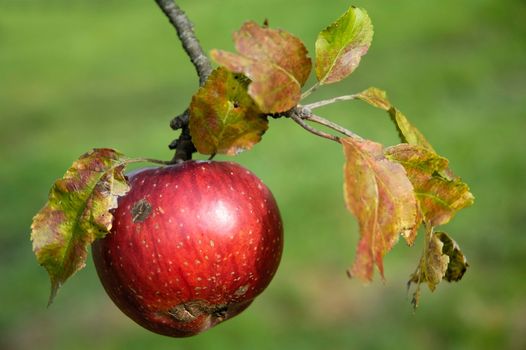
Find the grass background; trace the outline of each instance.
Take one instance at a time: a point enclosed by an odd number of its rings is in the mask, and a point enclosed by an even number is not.
[[[345,270],[352,262],[358,235],[356,222],[345,210],[341,192],[343,156],[337,145],[310,135],[287,120],[274,120],[262,143],[235,159],[258,174],[272,189],[281,207],[286,229],[284,258],[273,283],[245,313],[199,336],[186,339],[171,339],[147,332],[125,317],[109,300],[98,281],[92,262],[65,285],[52,307],[46,308],[49,286],[47,275],[34,259],[29,238],[30,219],[43,206],[50,186],[80,154],[94,147],[114,147],[131,156],[172,157],[166,146],[176,135],[167,127],[170,118],[185,109],[197,85],[197,78],[170,25],[152,1],[0,0],[0,349],[218,349],[237,348],[262,349],[394,349],[526,349],[525,205],[526,147],[526,62],[526,4],[521,0],[409,1],[355,0],[354,5],[366,7],[376,28],[373,45],[357,71],[346,81],[317,91],[309,101],[356,92],[373,85],[387,90],[391,99],[424,133],[439,152],[450,159],[453,169],[469,183],[477,199],[475,206],[464,211],[444,229],[456,239],[468,257],[472,267],[459,284],[443,284],[432,294],[424,288],[421,306],[413,315],[404,285],[417,263],[422,243],[421,238],[414,249],[399,243],[385,259],[387,281],[364,286],[345,277]],[[197,33],[206,51],[213,48],[233,49],[231,34],[246,20],[269,20],[271,26],[285,29],[302,38],[312,53],[317,33],[347,9],[348,1],[292,0],[288,1],[182,0],[180,4],[195,23]],[[368,138],[387,144],[397,143],[395,130],[384,113],[354,101],[323,108],[320,113]]]

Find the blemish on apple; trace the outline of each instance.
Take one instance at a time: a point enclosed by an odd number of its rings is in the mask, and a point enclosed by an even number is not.
[[[132,217],[132,221],[135,223],[142,222],[146,220],[151,213],[152,211],[152,207],[151,205],[146,199],[142,198],[134,204],[131,210]]]

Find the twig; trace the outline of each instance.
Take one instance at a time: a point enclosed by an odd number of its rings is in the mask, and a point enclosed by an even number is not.
[[[349,95],[341,96],[330,99],[319,101],[304,106],[312,110],[326,105],[341,101],[353,100],[356,99],[357,95],[353,94],[354,95]]]
[[[312,127],[305,122],[300,115],[294,112],[289,113],[289,117],[306,130],[310,132],[315,135],[334,141],[340,143],[340,138],[336,136],[332,135],[316,129]]]
[[[308,131],[318,136],[335,141],[340,143],[340,137],[324,132],[313,127],[307,124],[305,121],[310,121],[322,125],[338,132],[345,136],[350,137],[361,140],[364,138],[343,127],[335,123],[317,115],[313,114],[311,110],[305,106],[299,106],[294,108],[287,112],[284,116],[289,117],[293,120],[298,124]]]
[[[304,115],[303,119],[314,122],[327,127],[336,131],[337,131],[346,136],[355,138],[362,139],[362,137],[347,129],[335,123],[324,118],[311,113]]]
[[[204,52],[194,32],[192,24],[186,15],[173,0],[155,0],[158,5],[168,18],[170,22],[175,28],[184,49],[194,65],[200,80],[200,85],[203,85],[210,74],[212,70],[211,64],[208,58]]]
[[[173,0],[155,0],[157,4],[168,18],[170,22],[174,27],[185,51],[193,64],[197,72],[201,87],[205,83],[212,70],[211,64],[208,58],[205,54],[195,34],[192,24],[186,15]],[[177,150],[171,162],[176,163],[191,159],[193,154],[196,150],[195,146],[192,142],[188,126],[189,122],[189,111],[187,109],[180,115],[172,119],[169,126],[174,130],[182,129],[182,131],[179,137],[170,144],[168,148]]]

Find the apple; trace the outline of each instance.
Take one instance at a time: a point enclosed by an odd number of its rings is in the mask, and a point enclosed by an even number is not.
[[[242,312],[268,286],[278,267],[283,249],[283,227],[278,207],[272,193],[254,174],[237,164],[230,162],[204,161],[188,161],[178,165],[144,169],[129,175],[130,191],[118,200],[118,207],[114,211],[113,229],[105,237],[94,242],[92,252],[97,272],[106,292],[121,310],[140,325],[159,334],[176,337],[186,337],[202,332]]]

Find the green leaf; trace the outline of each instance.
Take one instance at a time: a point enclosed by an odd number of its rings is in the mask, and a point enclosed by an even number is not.
[[[407,240],[414,235],[417,223],[417,205],[412,186],[402,166],[385,158],[382,145],[368,140],[359,140],[352,138],[343,138],[342,143],[346,160],[344,168],[344,194],[347,207],[358,219],[361,239],[358,244],[355,261],[349,272],[349,276],[355,276],[365,281],[371,281],[373,273],[374,266],[376,264],[383,278],[383,257],[397,242],[401,234]]]
[[[470,191],[468,186],[458,177],[453,176],[448,166],[448,160],[440,156],[428,149],[420,146],[405,144],[402,144],[385,149],[386,158],[401,164],[405,169],[410,180],[413,185],[419,204],[419,208],[423,216],[425,222],[432,227],[445,224],[460,210],[473,204],[474,198]]]
[[[234,155],[242,151],[247,150],[260,141],[263,133],[267,130],[268,124],[266,117],[262,115],[257,106],[247,92],[248,79],[242,75],[233,73],[221,67],[214,70],[203,87],[193,96],[190,106],[190,118],[189,127],[193,142],[200,153],[212,155],[216,153]]]
[[[356,98],[360,99],[377,108],[387,111],[396,127],[402,142],[424,147],[434,151],[434,149],[421,132],[414,126],[410,123],[406,116],[401,113],[397,108],[393,107],[388,99],[385,91],[378,89],[374,87],[370,87],[356,95]]]
[[[220,50],[212,50],[211,55],[214,60],[232,72],[245,74],[251,81],[248,90],[249,94],[264,113],[278,113],[286,111],[297,105],[300,100],[301,88],[305,83],[311,70],[311,62],[307,50],[301,40],[286,31],[261,27],[253,22],[247,22],[234,35],[235,46],[239,54],[232,53]]]
[[[319,34],[315,44],[316,54],[316,74],[320,84],[328,84],[340,81],[348,76],[356,69],[360,62],[362,56],[366,54],[370,46],[373,35],[373,29],[371,21],[366,11],[360,8],[350,7],[347,12],[326,28]]]
[[[452,239],[451,239],[447,233],[443,232],[437,232],[436,235],[440,240],[443,244],[443,253],[449,257],[449,262],[444,277],[448,282],[457,281],[461,280],[464,274],[469,266],[468,262],[457,243]]]
[[[57,180],[52,187],[46,205],[33,217],[31,237],[33,244],[33,250],[39,263],[47,269],[51,282],[50,305],[60,286],[72,275],[85,266],[87,255],[87,248],[95,239],[104,237],[111,229],[113,217],[109,211],[117,206],[117,198],[125,194],[130,189],[123,174],[124,168],[128,159],[120,153],[110,149],[96,149],[80,157],[68,170],[62,179]]]

